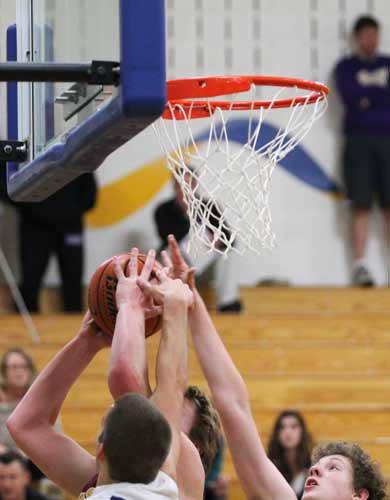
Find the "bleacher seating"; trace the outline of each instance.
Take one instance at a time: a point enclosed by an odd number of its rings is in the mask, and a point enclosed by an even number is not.
[[[302,410],[317,441],[343,439],[358,441],[379,460],[386,474],[390,476],[390,403],[387,399],[390,389],[390,290],[255,288],[242,291],[246,309],[244,315],[214,315],[215,323],[234,360],[245,378],[250,394],[255,418],[262,431],[263,442],[267,443],[275,417],[280,410],[287,407]],[[65,430],[93,453],[103,411],[111,402],[106,385],[108,354],[107,350],[98,355],[68,396],[62,414],[62,422]],[[59,348],[77,332],[82,317],[61,315],[39,316],[34,318],[42,338],[42,345],[33,345],[26,334],[20,316],[4,314],[0,319],[0,345],[3,350],[12,345],[21,345],[33,355],[39,368],[43,367]],[[205,387],[205,382],[192,350],[191,353],[191,382]],[[226,467],[233,478],[232,499],[240,500],[244,497],[235,477],[229,458]],[[154,336],[148,342],[152,373],[158,337]]]

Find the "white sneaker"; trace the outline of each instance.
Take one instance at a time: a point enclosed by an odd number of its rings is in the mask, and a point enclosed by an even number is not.
[[[373,278],[371,274],[366,267],[362,265],[359,265],[354,268],[352,275],[352,285],[358,287],[371,287],[375,286],[375,283]]]

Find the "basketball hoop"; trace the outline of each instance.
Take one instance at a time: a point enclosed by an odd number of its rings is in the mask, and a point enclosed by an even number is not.
[[[326,111],[328,88],[320,83],[300,79],[268,76],[222,76],[173,80],[167,82],[167,104],[164,113],[154,126],[167,161],[167,165],[182,190],[190,221],[189,250],[193,252],[216,251],[225,255],[231,250],[243,254],[248,248],[258,254],[265,248],[272,249],[275,243],[275,236],[272,230],[269,200],[271,175],[276,164],[286,156],[307,134],[315,121]],[[259,93],[265,93],[272,87],[278,87],[271,92],[271,97],[259,97]],[[277,127],[266,124],[272,110],[272,121],[278,123]],[[244,94],[245,100],[237,98]]]

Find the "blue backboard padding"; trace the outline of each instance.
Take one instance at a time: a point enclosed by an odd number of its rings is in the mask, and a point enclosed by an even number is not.
[[[122,0],[121,5],[120,32],[121,61],[128,61],[121,66],[122,90],[121,96],[125,113],[128,117],[136,118],[140,115],[150,114],[154,115],[157,108],[160,115],[164,111],[166,88],[165,65],[165,23],[164,0]]]
[[[148,126],[160,116],[164,110],[166,98],[165,49],[165,29],[164,0],[120,0],[121,83],[118,95],[107,105],[67,133],[64,137],[64,142],[55,143],[33,161],[16,172],[9,170],[7,182],[9,196],[16,201],[41,201],[83,173],[95,170],[99,167],[106,157]]]
[[[16,194],[20,193],[23,201],[40,201],[83,173],[92,171],[99,167],[109,153],[127,141],[150,123],[149,118],[139,117],[136,123],[123,116],[119,97],[116,97],[111,103],[78,126],[72,129],[64,143],[55,144],[44,152],[35,160],[19,172],[8,179],[8,191]],[[17,202],[21,199],[12,196]],[[46,181],[41,183],[43,177]]]

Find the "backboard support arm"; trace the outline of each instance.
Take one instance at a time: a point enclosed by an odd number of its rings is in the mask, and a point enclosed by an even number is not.
[[[120,77],[120,63],[111,61],[93,61],[89,64],[73,63],[22,63],[14,62],[0,63],[0,81],[37,82],[84,82],[91,85],[119,85]]]

